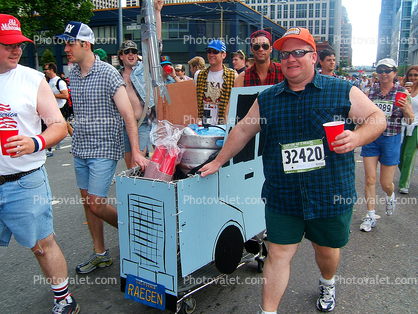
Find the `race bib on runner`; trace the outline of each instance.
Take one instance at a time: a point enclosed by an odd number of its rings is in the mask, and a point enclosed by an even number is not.
[[[291,173],[295,173],[306,172],[316,170],[325,167],[325,160],[323,142],[321,138],[316,140],[306,141],[286,144],[282,146],[282,161],[285,174]]]
[[[384,113],[386,117],[388,117],[392,116],[393,110],[393,106],[394,106],[392,102],[388,101],[383,101],[377,100],[373,102],[384,112]]]

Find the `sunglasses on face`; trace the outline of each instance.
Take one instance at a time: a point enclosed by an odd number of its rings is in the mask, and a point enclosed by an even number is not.
[[[26,45],[26,43],[10,44],[6,44],[0,43],[1,45],[5,46],[7,51],[11,52],[15,50],[17,48],[21,49],[23,51],[25,49]]]
[[[128,55],[129,53],[136,54],[138,53],[138,50],[136,49],[127,49],[122,52],[126,55]]]
[[[297,50],[289,51],[284,51],[280,52],[280,56],[282,60],[287,59],[292,55],[295,58],[301,58],[307,54],[308,53],[314,52],[315,51],[311,51],[298,49]]]
[[[252,47],[254,51],[258,51],[262,46],[263,50],[268,50],[270,47],[270,45],[266,43],[262,43],[264,44],[259,45],[261,44],[253,44]]]
[[[215,54],[216,55],[220,53],[220,51],[212,49],[207,49],[207,53],[210,54]]]
[[[382,70],[384,69],[379,69],[375,71],[379,74],[387,73],[386,74],[392,73],[391,72],[394,70],[392,69],[388,69]]]
[[[418,73],[410,73],[409,72],[408,77],[418,77]]]

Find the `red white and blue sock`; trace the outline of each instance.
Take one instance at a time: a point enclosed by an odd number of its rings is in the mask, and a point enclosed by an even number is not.
[[[60,284],[58,285],[51,285],[51,287],[54,293],[54,297],[56,301],[57,300],[63,299],[69,296],[68,285],[68,278]]]

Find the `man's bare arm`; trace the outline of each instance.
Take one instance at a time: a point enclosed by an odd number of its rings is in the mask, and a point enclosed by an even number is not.
[[[205,165],[200,169],[202,177],[212,174],[218,171],[220,167],[242,150],[251,138],[253,138],[261,129],[260,125],[260,121],[259,108],[257,100],[256,100],[250,109],[248,113],[232,130],[229,135],[223,147],[219,153],[215,160]]]
[[[341,134],[336,137],[335,145],[339,145],[338,147],[334,147],[335,152],[341,154],[354,150],[356,147],[365,145],[377,139],[383,132],[386,128],[386,119],[382,110],[381,110],[359,89],[357,87],[353,86],[350,91],[349,97],[351,104],[351,108],[349,114],[349,118],[359,126],[353,131],[346,130]]]

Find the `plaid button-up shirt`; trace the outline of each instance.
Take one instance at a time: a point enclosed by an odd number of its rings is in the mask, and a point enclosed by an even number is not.
[[[271,61],[267,76],[263,84],[262,85],[258,74],[256,70],[256,64],[253,65],[253,66],[246,70],[244,78],[244,86],[252,86],[269,85],[273,85],[278,83],[284,80],[284,78],[283,74],[281,70],[281,65],[277,63]]]
[[[94,65],[88,73],[82,78],[80,68],[77,63],[71,70],[69,76],[75,121],[75,125],[72,140],[72,152],[74,156],[84,159],[89,158],[103,158],[117,160],[123,158],[124,144],[122,129],[122,118],[113,100],[113,97],[120,87],[125,85],[121,76],[113,66],[105,62],[101,61],[96,57]]]
[[[223,79],[224,81],[222,85],[220,102],[218,115],[219,123],[220,124],[226,123],[225,119],[226,117],[226,109],[229,102],[231,91],[234,85],[235,77],[235,71],[225,67],[227,66],[223,65]],[[198,116],[203,118],[203,99],[204,93],[207,88],[207,79],[210,67],[201,70],[198,75],[196,86],[197,99],[198,107]]]
[[[356,199],[355,182],[355,168],[354,153],[338,154],[329,150],[323,126],[324,123],[336,120],[347,119],[351,106],[349,99],[349,93],[352,87],[351,83],[334,77],[320,75],[316,72],[313,81],[308,83],[303,91],[299,93],[292,91],[289,87],[286,79],[259,94],[258,99],[261,122],[261,137],[265,145],[263,153],[263,164],[265,179],[262,191],[262,197],[266,199],[266,208],[279,213],[302,217],[306,220],[321,218],[334,217],[352,209],[354,203]],[[321,169],[298,173],[285,173],[283,167],[281,146],[285,144],[314,140],[322,138],[326,165]],[[345,123],[345,128],[353,130],[355,125]]]
[[[376,103],[380,101],[387,101],[393,104],[393,108],[392,115],[387,117],[387,127],[383,134],[385,136],[393,136],[401,133],[402,127],[402,123],[403,113],[400,107],[394,106],[397,92],[406,92],[405,88],[399,85],[395,84],[388,93],[384,97],[381,92],[379,83],[375,83],[371,88],[369,92],[369,99]]]

